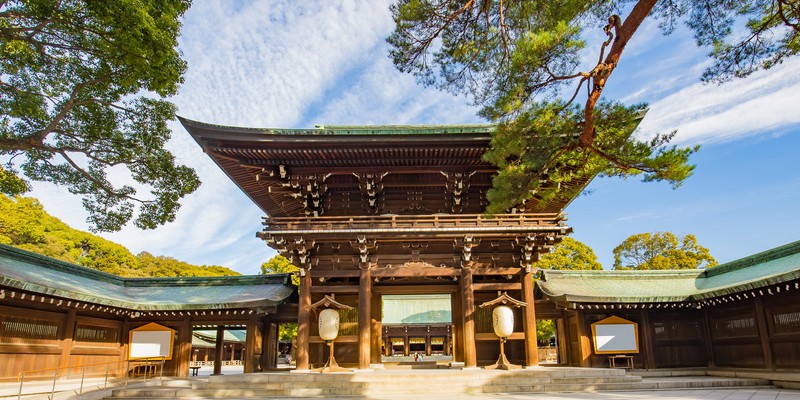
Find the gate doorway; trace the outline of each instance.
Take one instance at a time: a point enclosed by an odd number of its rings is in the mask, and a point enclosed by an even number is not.
[[[381,301],[382,309],[382,362],[433,361],[452,361],[453,347],[453,321],[451,307],[452,302],[451,294],[424,294],[408,295],[384,294]]]

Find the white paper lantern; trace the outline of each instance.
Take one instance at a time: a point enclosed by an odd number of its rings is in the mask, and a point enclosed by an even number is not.
[[[493,326],[495,334],[499,337],[506,338],[512,334],[514,330],[514,317],[512,309],[506,306],[499,306],[493,309]]]
[[[338,335],[339,325],[340,319],[337,310],[328,308],[321,311],[319,315],[319,335],[322,340],[331,341],[335,339]]]

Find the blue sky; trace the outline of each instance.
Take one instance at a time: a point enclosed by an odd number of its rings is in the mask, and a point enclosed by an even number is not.
[[[694,176],[676,191],[664,183],[641,183],[636,180],[597,178],[589,187],[590,194],[577,198],[566,210],[576,238],[591,246],[607,269],[613,264],[612,249],[632,233],[663,231],[694,235],[722,263],[798,239],[800,184],[796,152],[800,147],[800,60],[794,59],[769,71],[720,86],[700,84],[699,77],[708,62],[705,49],[698,49],[685,29],[665,38],[654,24],[646,22],[628,46],[605,91],[604,98],[649,103],[651,108],[638,134],[645,136],[678,129],[675,144],[704,146],[692,160],[698,165]],[[417,85],[412,77],[396,71],[389,60],[384,38],[394,29],[386,1],[303,1],[238,2],[205,0],[195,2],[185,17],[180,46],[189,67],[181,92],[173,99],[183,117],[211,123],[255,127],[309,128],[316,124],[456,124],[481,122],[467,100]],[[179,124],[174,123],[170,148],[183,163],[196,169],[205,184],[183,201],[176,222],[148,232],[131,227],[103,237],[122,243],[134,252],[147,251],[195,263],[225,265],[247,274],[258,273],[260,264],[276,254],[254,235],[261,229],[262,212],[209,160]],[[31,195],[40,199],[48,211],[76,228],[88,229],[79,200],[62,188],[37,183]],[[589,42],[603,40],[600,30]]]

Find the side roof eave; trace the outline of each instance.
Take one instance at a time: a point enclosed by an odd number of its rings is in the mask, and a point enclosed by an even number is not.
[[[536,283],[542,294],[553,301],[561,303],[645,303],[698,301],[771,287],[777,285],[800,281],[800,241],[798,241],[704,270],[625,271],[568,271],[542,270],[542,279]]]
[[[36,254],[9,246],[0,245],[0,286],[7,288],[74,301],[138,311],[220,309],[270,307],[286,303],[296,289],[291,283],[290,274],[279,274],[264,276],[203,277],[181,278],[124,278]]]

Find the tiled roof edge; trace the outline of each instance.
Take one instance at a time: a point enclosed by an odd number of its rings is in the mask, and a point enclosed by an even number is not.
[[[706,269],[703,273],[705,277],[709,277],[724,274],[752,266],[758,264],[800,253],[800,241],[797,241],[764,251],[736,260]]]
[[[21,249],[16,247],[0,244],[0,258],[6,257],[33,262],[37,265],[47,268],[67,272],[71,274],[80,276],[121,286],[124,285],[125,278],[115,275],[87,267],[71,263]]]
[[[417,134],[487,133],[494,131],[497,127],[492,124],[469,124],[447,125],[379,125],[351,126],[325,125],[321,124],[312,129],[294,128],[259,128],[232,126],[197,121],[178,116],[178,118],[183,125],[204,128],[210,128],[227,131],[246,133],[258,133],[284,135],[336,135],[359,134],[363,135],[374,134],[386,134],[390,131],[400,134],[404,133]]]
[[[8,257],[31,262],[42,267],[61,271],[67,273],[126,287],[195,286],[255,285],[268,284],[278,284],[291,285],[291,273],[262,275],[218,276],[206,277],[169,277],[147,278],[126,278],[87,267],[60,260],[11,246],[0,244],[0,258]]]

